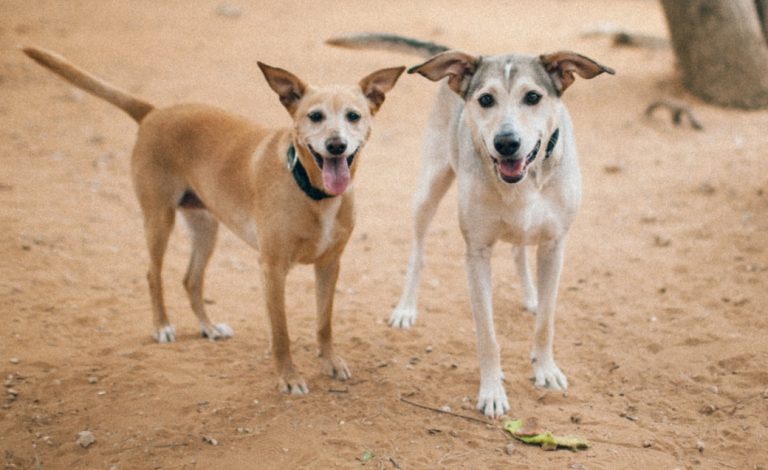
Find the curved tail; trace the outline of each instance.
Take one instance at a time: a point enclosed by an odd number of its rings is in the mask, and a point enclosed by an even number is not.
[[[155,107],[151,104],[131,95],[127,92],[113,86],[68,62],[64,57],[50,51],[33,47],[23,47],[23,52],[37,63],[59,75],[75,86],[84,90],[113,104],[128,113],[135,121],[140,122]]]
[[[445,46],[429,42],[392,34],[382,33],[358,33],[327,39],[326,44],[353,49],[376,49],[400,52],[427,58],[428,58],[451,49]]]

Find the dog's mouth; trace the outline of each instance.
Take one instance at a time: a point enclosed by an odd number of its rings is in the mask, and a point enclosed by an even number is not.
[[[353,163],[359,148],[346,157],[325,157],[319,153],[310,145],[307,145],[314,159],[316,164],[321,171],[323,184],[326,191],[332,195],[341,195],[347,188],[351,180],[351,174],[350,169]]]
[[[526,175],[527,168],[530,163],[534,161],[541,147],[541,139],[539,139],[531,152],[525,158],[503,158],[499,159],[495,157],[491,157],[498,176],[503,181],[507,183],[512,184],[520,182]]]

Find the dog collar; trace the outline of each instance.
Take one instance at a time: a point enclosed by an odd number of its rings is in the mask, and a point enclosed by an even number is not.
[[[300,189],[311,199],[317,201],[335,196],[326,193],[322,190],[312,186],[305,168],[304,168],[299,159],[294,145],[290,145],[287,152],[286,166],[291,172]]]
[[[554,150],[554,148],[556,145],[558,141],[559,135],[559,128],[557,128],[553,133],[549,140],[546,148],[545,159],[549,158]]]
[[[549,158],[553,152],[559,138],[559,128],[557,128],[550,137],[547,144],[544,158],[545,160]],[[536,158],[538,154],[541,141],[539,140],[534,150],[526,162],[526,166],[532,163]]]

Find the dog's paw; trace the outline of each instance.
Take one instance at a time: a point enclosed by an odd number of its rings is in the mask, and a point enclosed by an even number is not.
[[[350,379],[352,375],[344,359],[334,354],[330,358],[323,357],[322,359],[324,363],[324,370],[326,374],[336,379],[343,381]]]
[[[568,382],[566,377],[552,359],[548,361],[534,361],[534,374],[535,386],[538,388],[557,390],[567,390],[568,386]]]
[[[232,337],[234,333],[232,328],[228,325],[224,323],[218,323],[220,324],[204,325],[201,328],[201,334],[203,338],[207,338],[213,341],[226,339]]]
[[[503,385],[500,380],[490,385],[481,385],[478,396],[478,400],[476,408],[487,416],[493,418],[497,418],[502,416],[510,409],[506,392]]]
[[[414,325],[417,317],[417,312],[416,308],[403,307],[397,306],[391,314],[389,321],[389,325],[392,327],[397,328],[407,329]]]
[[[533,298],[529,298],[526,296],[523,303],[523,308],[528,312],[534,315],[535,317],[538,307],[538,303],[537,299],[534,294]]]
[[[154,337],[157,342],[162,344],[175,342],[176,338],[175,328],[171,325],[167,325],[155,331]]]
[[[278,383],[278,387],[281,392],[292,395],[305,395],[309,393],[309,390],[304,379],[296,373],[288,373],[280,377]]]

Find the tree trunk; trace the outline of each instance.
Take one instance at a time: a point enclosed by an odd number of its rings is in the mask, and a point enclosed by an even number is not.
[[[707,101],[718,105],[752,109],[768,107],[768,49],[757,10],[755,0],[661,0],[670,32],[672,42],[682,73],[683,83],[692,93]]]

